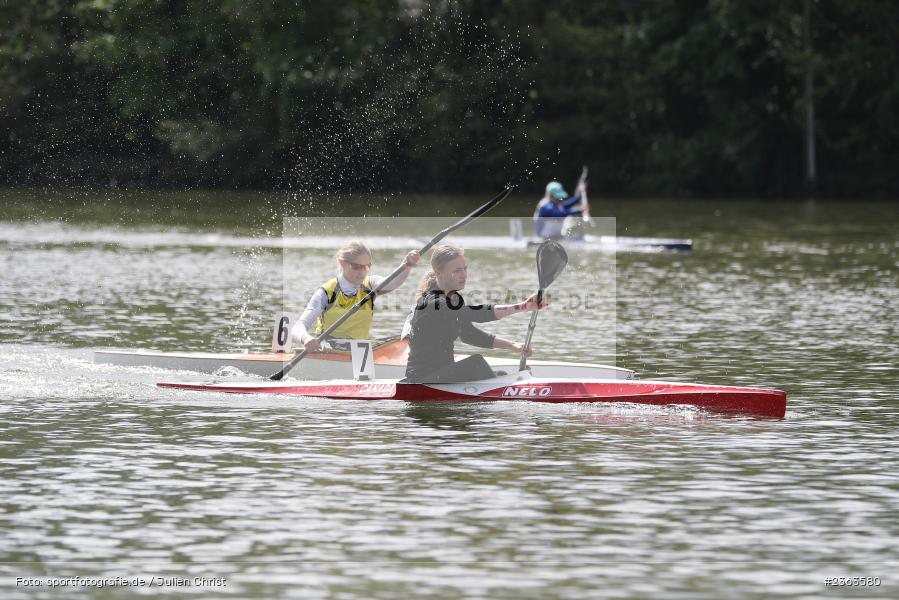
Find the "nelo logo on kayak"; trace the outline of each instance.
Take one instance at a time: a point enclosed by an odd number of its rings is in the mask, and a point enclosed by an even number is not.
[[[552,386],[510,386],[505,388],[502,395],[505,397],[546,397],[551,395],[552,391]]]

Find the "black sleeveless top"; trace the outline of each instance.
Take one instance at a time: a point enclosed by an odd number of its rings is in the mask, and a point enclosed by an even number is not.
[[[466,343],[483,348],[492,348],[495,336],[479,329],[473,324],[495,321],[494,305],[466,305],[461,295],[456,293],[449,299],[442,290],[433,290],[420,299],[414,309],[411,323],[410,350],[406,373],[407,378],[411,380],[421,379],[437,370],[454,363],[454,341],[458,338]]]

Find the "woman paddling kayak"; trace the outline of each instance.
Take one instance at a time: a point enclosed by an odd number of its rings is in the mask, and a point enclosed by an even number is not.
[[[565,217],[582,215],[586,207],[584,200],[586,196],[586,184],[583,178],[578,185],[575,195],[569,198],[567,193],[561,183],[557,181],[552,181],[547,184],[544,197],[540,200],[534,213],[535,233],[538,238],[545,239],[561,239],[565,237],[570,237],[564,229]]]
[[[523,346],[478,329],[474,324],[494,321],[516,313],[538,310],[546,306],[545,302],[538,306],[535,293],[520,303],[504,305],[466,305],[459,291],[464,289],[469,273],[462,248],[444,244],[434,248],[430,258],[431,270],[424,277],[416,293],[417,301],[403,335],[410,338],[410,349],[406,372],[406,381],[413,383],[431,383],[471,381],[493,377],[494,373],[482,356],[475,354],[456,363],[454,357],[454,342],[457,338],[476,347],[505,349],[525,353]]]
[[[338,276],[329,280],[316,290],[293,330],[293,337],[303,345],[306,350],[312,352],[320,349],[322,341],[318,336],[381,283],[381,277],[369,275],[372,264],[372,254],[364,244],[357,240],[351,240],[342,246],[335,255],[341,270]],[[340,339],[368,339],[374,312],[374,296],[333,332],[329,337]],[[411,251],[405,256],[403,263],[404,271],[378,293],[382,294],[400,287],[407,278],[411,269],[419,261],[419,252]]]

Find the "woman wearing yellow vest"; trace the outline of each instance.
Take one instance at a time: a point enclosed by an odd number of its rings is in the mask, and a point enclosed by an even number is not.
[[[317,337],[380,283],[381,277],[369,274],[372,262],[371,253],[361,241],[351,240],[339,249],[336,255],[341,271],[338,276],[329,280],[316,290],[293,330],[293,336],[310,352],[320,350],[322,341]],[[373,317],[374,303],[373,298],[368,301],[352,316],[331,333],[330,337],[341,339],[368,339]],[[413,251],[407,254],[403,261],[404,271],[386,287],[379,291],[379,295],[397,289],[407,278],[412,267],[419,261],[419,252]]]

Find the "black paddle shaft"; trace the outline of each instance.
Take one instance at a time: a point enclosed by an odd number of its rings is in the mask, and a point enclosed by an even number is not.
[[[513,188],[508,186],[502,191],[480,207],[456,223],[446,228],[439,233],[419,250],[419,254],[423,255],[435,245],[452,232],[468,224],[492,209],[509,195]],[[400,265],[348,311],[321,333],[318,337],[325,339],[343,323],[360,309],[363,304],[374,296],[401,273],[404,267]],[[271,380],[279,381],[298,363],[309,353],[304,349],[298,353],[278,372],[270,376]]]

